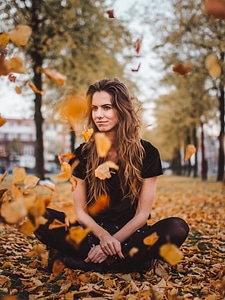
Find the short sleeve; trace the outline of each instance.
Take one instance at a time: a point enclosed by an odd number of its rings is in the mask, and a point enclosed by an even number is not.
[[[161,161],[159,152],[157,148],[155,147],[149,142],[142,140],[141,141],[141,142],[145,150],[145,156],[143,162],[142,173],[141,171],[142,178],[146,178],[158,176],[163,174]]]
[[[75,160],[78,160],[79,162],[77,166],[74,169],[72,174],[76,177],[80,178],[81,179],[85,179],[86,165],[85,159],[84,159],[83,155],[82,150],[84,143],[82,144],[76,148],[74,152],[75,156],[70,162],[69,162],[71,166],[73,164]]]

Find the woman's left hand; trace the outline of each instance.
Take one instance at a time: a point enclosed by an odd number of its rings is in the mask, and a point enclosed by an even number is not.
[[[88,254],[87,258],[83,261],[87,262],[100,263],[101,263],[106,260],[107,256],[103,251],[100,246],[101,245],[97,245],[92,248],[91,249]]]

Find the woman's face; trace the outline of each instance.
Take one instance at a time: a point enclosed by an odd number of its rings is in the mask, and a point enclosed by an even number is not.
[[[100,132],[108,132],[113,130],[119,122],[117,110],[112,106],[111,97],[111,95],[105,91],[101,91],[99,92],[95,92],[92,98],[92,118],[95,124]]]

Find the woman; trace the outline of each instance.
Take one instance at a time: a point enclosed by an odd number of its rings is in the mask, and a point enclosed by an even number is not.
[[[73,194],[74,204],[77,218],[77,222],[70,226],[82,226],[86,228],[91,228],[91,231],[76,249],[66,241],[67,230],[63,229],[48,230],[48,226],[55,218],[63,222],[65,218],[64,213],[48,209],[45,216],[49,221],[45,225],[41,225],[36,233],[37,237],[50,247],[58,250],[57,254],[50,257],[50,266],[56,258],[60,258],[67,267],[104,272],[111,271],[117,271],[126,272],[147,270],[152,264],[153,259],[160,259],[159,249],[161,245],[169,242],[179,246],[184,242],[188,234],[189,228],[185,221],[177,217],[173,217],[161,220],[151,226],[146,225],[150,215],[156,191],[156,177],[162,174],[161,162],[158,150],[150,143],[140,138],[140,122],[137,114],[134,109],[133,100],[126,86],[118,78],[101,80],[90,86],[86,94],[89,105],[88,118],[89,127],[93,128],[93,134],[89,141],[80,145],[75,151],[75,159],[79,159],[79,164],[73,171],[77,184]],[[99,157],[94,138],[97,132],[104,133],[111,142],[111,147],[107,153],[106,157]],[[109,169],[111,175],[104,179],[99,179],[94,171],[105,161],[110,161],[118,165],[118,170]],[[94,214],[90,213],[89,207],[98,200],[101,195],[107,195],[109,201],[108,205]],[[145,245],[143,239],[153,233],[157,233],[158,239],[152,246]]]

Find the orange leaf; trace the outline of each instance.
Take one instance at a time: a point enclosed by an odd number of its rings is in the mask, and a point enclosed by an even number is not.
[[[1,215],[8,224],[15,224],[25,217],[27,214],[27,209],[26,209],[22,200],[23,199],[19,199],[14,201],[8,202],[4,202],[1,207]]]
[[[33,83],[29,81],[27,84],[33,91],[33,92],[43,95],[44,93],[44,91],[40,91]]]
[[[141,42],[142,42],[140,38],[138,38],[136,42],[135,50],[137,54],[139,54],[141,46]]]
[[[156,232],[153,232],[153,233],[145,238],[144,239],[143,241],[145,245],[151,246],[155,244],[157,241],[159,237]]]
[[[176,245],[168,243],[161,246],[159,250],[160,254],[169,264],[173,266],[179,263],[183,258],[183,253],[178,249]]]
[[[106,156],[108,152],[111,147],[111,142],[109,138],[107,137],[105,133],[101,132],[96,132],[94,138],[95,136],[95,141],[97,152],[99,157],[106,157]]]
[[[55,260],[55,261],[52,268],[52,272],[55,278],[56,277],[63,271],[63,270],[65,266],[64,265],[60,260]]]
[[[54,69],[46,68],[44,69],[42,69],[41,72],[45,74],[47,77],[60,86],[63,86],[67,78],[67,77],[63,75]]]
[[[8,121],[0,116],[0,127],[4,125],[4,124]]]
[[[139,249],[135,247],[133,247],[129,252],[129,256],[132,257],[137,253],[138,253]]]
[[[22,89],[18,86],[17,87],[16,85],[15,90],[17,94],[22,94]]]
[[[80,244],[87,235],[91,230],[90,228],[83,228],[80,226],[75,226],[77,227],[72,227],[69,229],[69,233],[66,237],[66,240],[76,249],[78,249]]]
[[[190,144],[189,143],[186,147],[186,151],[184,160],[185,162],[188,161],[193,154],[196,153],[196,147],[194,145]]]
[[[51,224],[49,224],[49,230],[56,229],[56,228],[60,228],[64,227],[65,229],[66,225],[67,224],[60,222],[62,221],[60,221],[56,219],[55,218]]]
[[[60,180],[65,180],[65,181],[70,179],[71,175],[71,165],[69,163],[65,162],[64,161],[61,165],[61,167],[62,173],[59,174],[55,177]]]
[[[27,175],[24,180],[24,185],[25,185],[24,189],[31,189],[35,188],[38,183],[40,179],[40,178],[34,175]]]
[[[94,131],[93,128],[90,128],[82,132],[82,134],[84,138],[85,142],[88,142]]]
[[[1,33],[0,36],[0,50],[3,49],[5,49],[7,47],[9,40],[9,35],[6,33]]]
[[[193,71],[193,66],[190,64],[183,65],[185,64],[182,63],[178,63],[174,65],[172,69],[174,72],[179,74],[183,76],[186,76],[189,72]]]
[[[15,44],[19,46],[25,46],[27,43],[32,33],[32,28],[29,26],[21,24],[20,24],[16,26],[16,28],[8,32],[9,37],[11,41]]]
[[[99,212],[103,210],[107,207],[108,207],[109,203],[109,196],[107,195],[100,195],[97,200],[88,206],[88,211],[91,215],[95,215],[99,213]]]

